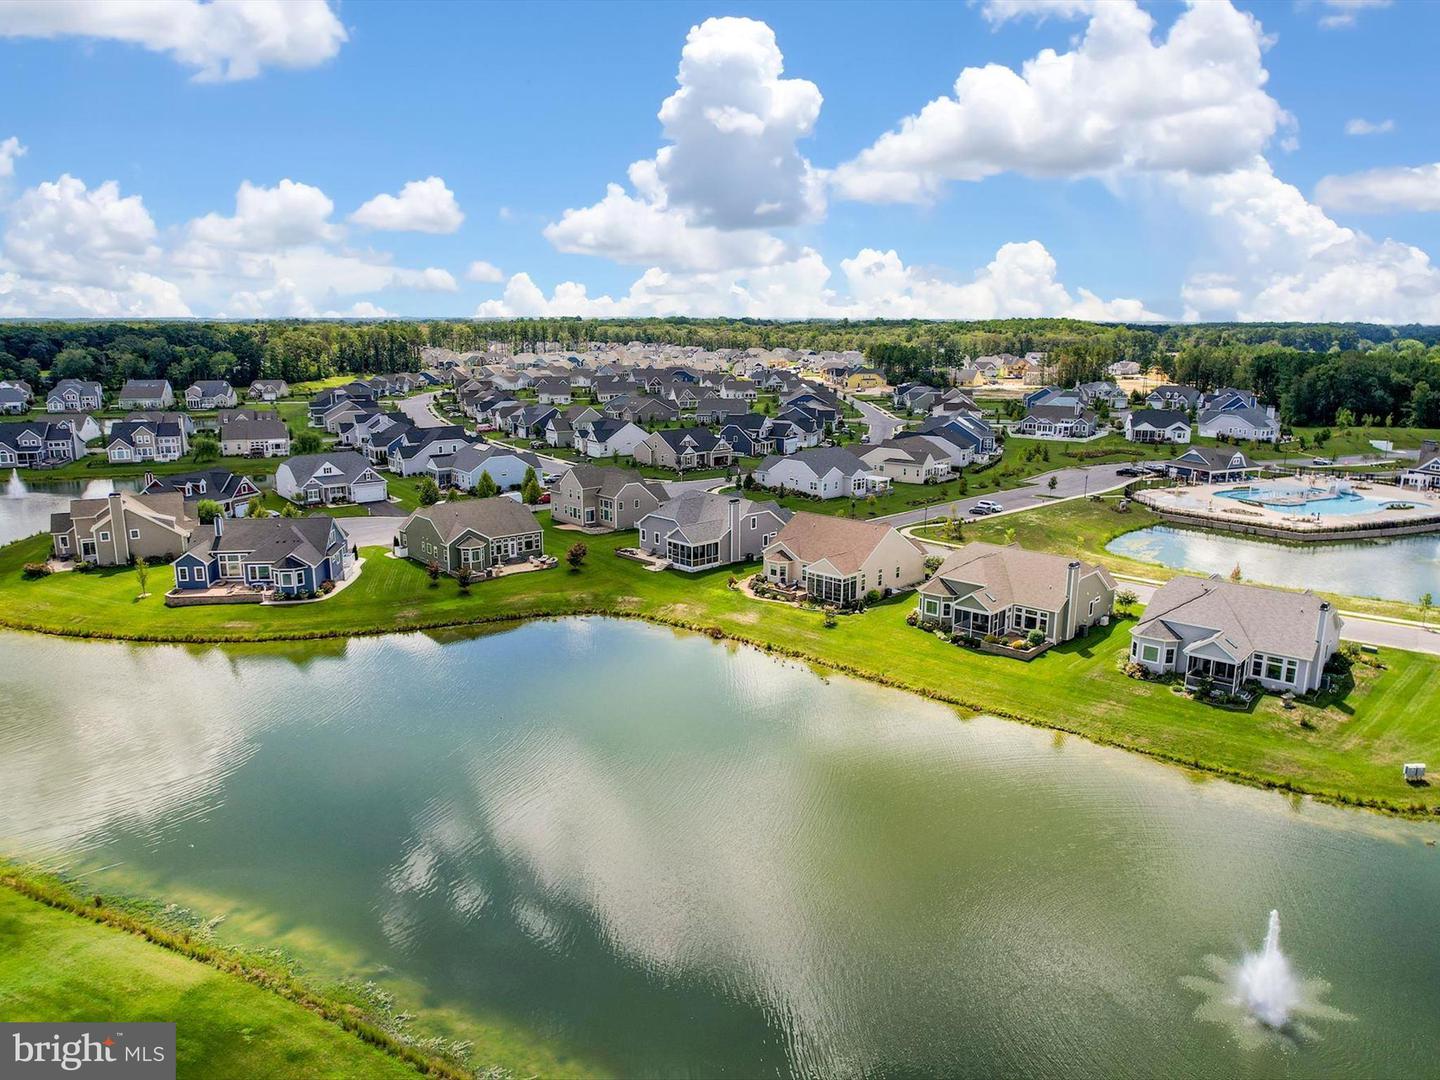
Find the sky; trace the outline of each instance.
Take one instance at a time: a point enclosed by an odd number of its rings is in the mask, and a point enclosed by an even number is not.
[[[1433,60],[1440,4],[1357,0],[1172,3],[1006,0],[953,3],[384,3],[373,0],[113,0],[0,0],[0,317],[714,315],[778,318],[986,318],[1059,315],[1100,320],[1440,321],[1440,72]]]

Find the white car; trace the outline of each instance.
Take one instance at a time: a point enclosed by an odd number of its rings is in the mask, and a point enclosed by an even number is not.
[[[981,500],[970,507],[968,512],[973,515],[988,515],[998,513],[1004,508],[994,501],[986,500]]]
[[[1317,466],[1329,466],[1334,464],[1333,460],[1327,457],[1317,456],[1312,459],[1312,465]]]

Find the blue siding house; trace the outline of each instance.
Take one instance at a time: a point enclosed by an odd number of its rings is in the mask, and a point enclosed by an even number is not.
[[[177,590],[201,590],[222,584],[245,586],[289,597],[319,592],[326,582],[338,583],[354,572],[349,544],[333,518],[321,515],[304,518],[215,518],[214,530],[199,535],[173,565]]]

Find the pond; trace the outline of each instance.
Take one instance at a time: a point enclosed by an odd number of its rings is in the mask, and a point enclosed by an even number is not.
[[[931,702],[640,623],[570,618],[471,639],[411,635],[303,645],[230,649],[75,642],[27,635],[0,635],[0,847],[96,881],[224,914],[221,937],[287,947],[320,971],[380,979],[422,1014],[500,1023],[540,1036],[566,1059],[625,1076],[1356,1076],[1435,1074],[1440,1056],[1440,853],[1425,844],[1438,830],[1203,779],[1135,756],[992,718],[967,719]],[[1323,1006],[1281,1035],[1230,1008],[1215,974],[1260,945],[1271,909],[1280,911],[1280,948]]]
[[[0,478],[0,546],[40,532],[49,532],[51,513],[67,511],[71,500],[77,498],[101,498],[116,490],[137,490],[140,482],[134,479],[101,479],[58,481],[23,481],[13,472]]]
[[[1201,574],[1230,574],[1238,564],[1244,579],[1270,585],[1415,603],[1426,591],[1440,599],[1440,533],[1369,541],[1287,544],[1162,525],[1158,525],[1122,534],[1105,546],[1111,554]]]

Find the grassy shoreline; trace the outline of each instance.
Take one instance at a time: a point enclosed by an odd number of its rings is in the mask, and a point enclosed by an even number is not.
[[[176,1020],[179,1075],[216,1075],[217,1062],[225,1061],[233,1074],[380,1077],[423,1075],[458,1080],[474,1076],[472,1065],[455,1054],[442,1056],[418,1045],[354,995],[318,990],[297,977],[288,961],[274,955],[217,944],[200,928],[167,924],[120,898],[80,893],[56,876],[0,862],[0,941],[9,941],[0,954],[0,1002],[8,1019],[94,1019],[92,1012],[112,1020]]]
[[[1119,669],[1129,640],[1124,621],[1055,649],[1029,664],[963,650],[904,624],[914,598],[900,597],[826,628],[820,613],[758,602],[727,586],[732,567],[694,575],[656,574],[613,554],[631,536],[585,536],[591,554],[580,572],[556,569],[479,583],[465,596],[449,578],[432,587],[422,567],[371,548],[361,577],[329,601],[284,608],[254,606],[166,609],[159,594],[137,601],[134,574],[125,570],[24,581],[18,569],[47,543],[42,536],[0,549],[0,626],[74,637],[149,642],[200,643],[291,641],[507,624],[533,619],[586,615],[630,617],[730,640],[960,707],[1065,732],[1248,784],[1304,793],[1332,802],[1412,815],[1440,815],[1440,791],[1405,786],[1398,762],[1425,759],[1424,748],[1440,739],[1440,658],[1385,650],[1381,668],[1363,668],[1348,695],[1287,711],[1270,696],[1243,714],[1211,708],[1176,695],[1166,685],[1130,680]],[[577,537],[546,523],[547,549],[560,552]]]

